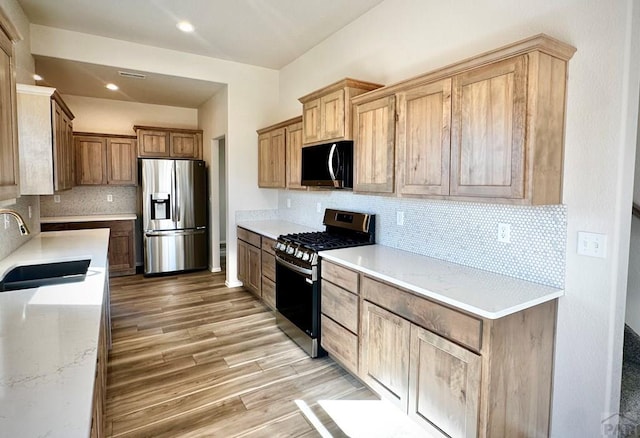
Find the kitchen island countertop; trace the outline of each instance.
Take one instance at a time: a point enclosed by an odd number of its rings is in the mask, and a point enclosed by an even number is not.
[[[356,270],[374,278],[385,281],[437,301],[487,319],[497,319],[557,298],[564,295],[564,290],[469,267],[381,245],[364,246],[324,251],[318,253],[322,258]]]
[[[89,437],[92,419],[92,404],[103,297],[105,289],[109,229],[83,230],[40,233],[0,262],[0,277],[14,266],[90,257],[91,262],[84,281],[0,293],[0,355],[2,359],[0,366],[0,435],[10,437]]]
[[[241,227],[275,240],[281,235],[285,234],[320,231],[316,229],[307,226],[281,220],[259,220],[257,221],[246,221],[238,222],[237,225]]]

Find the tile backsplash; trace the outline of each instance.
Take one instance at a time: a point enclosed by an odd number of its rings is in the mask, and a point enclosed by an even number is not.
[[[43,217],[109,214],[126,214],[130,213],[135,214],[137,205],[137,187],[121,186],[77,186],[70,190],[57,193],[60,197],[60,203],[54,203],[54,195],[40,196],[40,210]],[[112,201],[108,202],[108,195],[111,195]]]
[[[531,206],[522,206],[399,198],[359,195],[344,191],[295,192],[281,190],[279,194],[277,218],[321,229],[324,208],[330,208],[376,213],[376,242],[388,246],[477,268],[560,288],[564,286],[567,212],[565,205]],[[511,242],[507,243],[497,241],[497,223],[511,224]],[[404,226],[397,225],[397,212],[404,212]],[[276,215],[275,211],[265,211],[262,216]],[[244,220],[260,218],[248,217]]]

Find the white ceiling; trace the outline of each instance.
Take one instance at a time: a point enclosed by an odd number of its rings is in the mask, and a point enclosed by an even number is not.
[[[280,69],[328,37],[384,0],[111,0],[18,0],[31,23],[91,34],[269,68]],[[212,87],[205,82],[150,74],[146,80],[128,79],[126,88],[121,85],[123,79],[117,79],[122,91],[119,95],[104,92],[104,80],[108,77],[118,77],[117,69],[50,58],[36,57],[36,71],[44,77],[48,85],[59,89],[61,93],[177,106],[196,107],[215,93],[217,84]],[[196,29],[192,34],[186,34],[175,28],[179,20],[189,20]],[[167,85],[168,80],[176,93],[154,91],[158,84]],[[152,78],[157,84],[150,84]]]

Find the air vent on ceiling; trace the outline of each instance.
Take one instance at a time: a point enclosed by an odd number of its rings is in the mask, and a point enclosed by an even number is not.
[[[145,79],[146,77],[146,75],[139,73],[123,71],[118,71],[118,74],[123,77],[129,78],[140,79]]]

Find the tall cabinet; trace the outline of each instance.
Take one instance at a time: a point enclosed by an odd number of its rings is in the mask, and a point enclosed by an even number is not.
[[[73,132],[72,120],[74,116],[60,96],[54,88],[29,85],[17,84],[17,90],[19,145],[20,155],[29,159],[20,160],[20,192],[24,195],[33,195],[52,194],[56,191],[70,190],[74,185],[74,173]]]
[[[19,197],[20,171],[19,166],[17,128],[16,101],[15,66],[14,43],[21,39],[17,30],[1,9],[0,12],[0,109],[0,166],[0,201]]]

